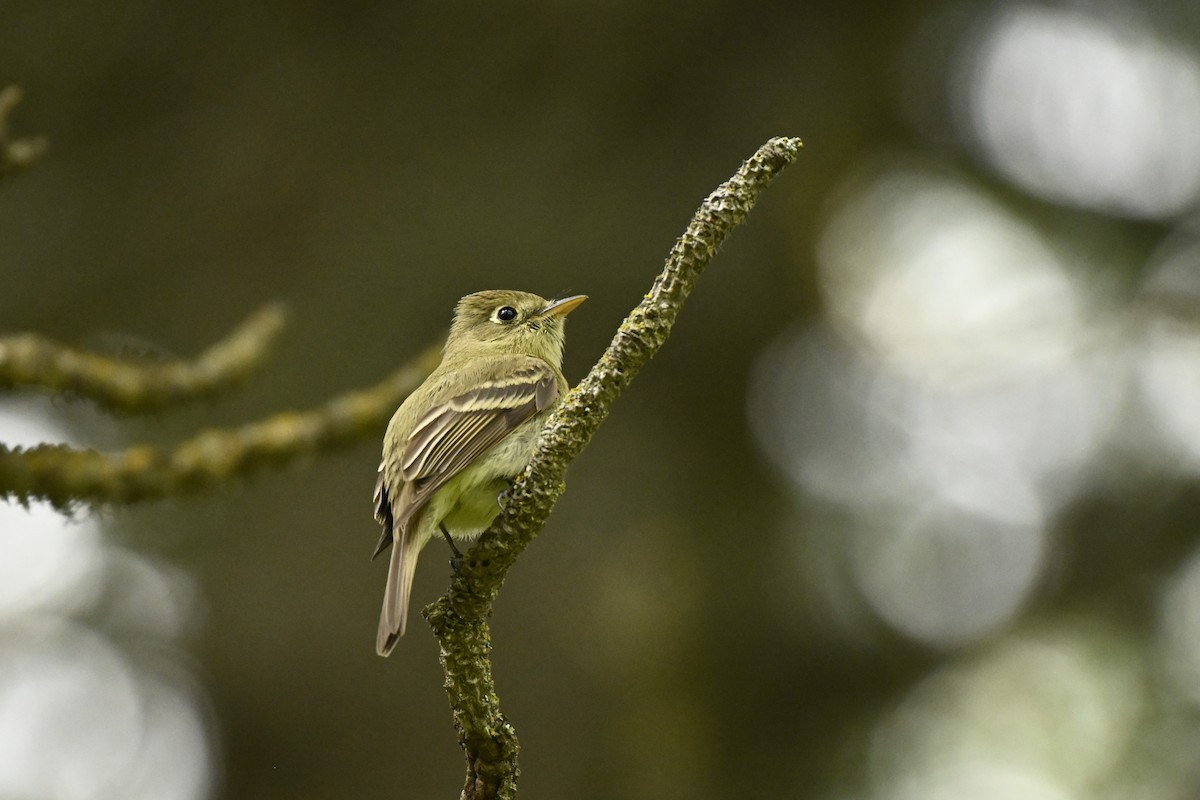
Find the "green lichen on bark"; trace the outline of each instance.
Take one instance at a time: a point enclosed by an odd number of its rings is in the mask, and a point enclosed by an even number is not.
[[[516,797],[518,743],[513,729],[501,710],[491,673],[491,637],[488,623],[493,603],[509,568],[542,528],[552,508],[565,489],[565,472],[570,462],[583,450],[619,395],[666,340],[694,283],[730,232],[742,222],[772,178],[796,159],[803,144],[796,138],[774,138],[765,144],[703,202],[667,257],[666,264],[642,302],[627,316],[599,361],[550,418],[539,439],[538,448],[528,468],[514,482],[500,516],[467,555],[447,593],[423,611],[438,639],[447,692],[468,768],[463,800],[508,799]]]
[[[275,339],[284,326],[286,317],[282,304],[271,304],[253,314],[228,336],[191,361],[177,360],[153,363],[134,362],[75,349],[33,333],[0,336],[0,388],[34,387],[57,393],[68,393],[86,398],[109,410],[126,413],[145,413],[212,396],[243,380],[264,362]]]
[[[441,346],[430,348],[374,387],[344,394],[313,410],[283,412],[237,428],[204,431],[172,449],[140,444],[112,454],[49,443],[27,448],[0,443],[0,500],[46,500],[64,512],[82,504],[124,504],[194,491],[360,439],[381,428],[396,407],[438,363]],[[0,390],[33,388],[53,394],[83,397],[112,412],[147,413],[218,394],[245,378],[263,363],[286,320],[282,306],[274,303],[253,314],[238,329],[193,360],[150,363],[120,359],[76,349],[34,333],[0,336]],[[47,148],[44,138],[10,138],[7,119],[22,97],[18,87],[0,89],[0,178],[30,167]]]
[[[440,345],[432,347],[373,387],[340,395],[313,410],[281,412],[237,428],[207,430],[171,449],[141,444],[113,454],[55,444],[45,444],[30,448],[13,448],[0,443],[0,498],[13,498],[25,504],[32,499],[45,499],[64,511],[78,504],[132,503],[195,491],[362,439],[382,427],[399,403],[430,373],[440,359]]]

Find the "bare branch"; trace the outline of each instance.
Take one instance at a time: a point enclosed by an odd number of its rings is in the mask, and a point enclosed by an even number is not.
[[[31,499],[45,499],[64,511],[76,503],[129,503],[199,490],[271,466],[277,466],[301,457],[353,442],[379,430],[402,400],[424,379],[440,360],[441,345],[430,348],[374,387],[341,395],[315,409],[304,412],[283,412],[233,430],[204,431],[171,451],[143,444],[112,455],[60,445],[41,445],[30,449],[10,448],[0,443],[0,498],[14,498],[25,504]]]
[[[227,337],[210,348],[193,362],[134,363],[76,350],[36,334],[21,334],[0,338],[0,389],[24,386],[36,386],[56,392],[74,392],[112,410],[126,412],[143,412],[157,410],[215,394],[244,378],[263,363],[271,346],[286,322],[282,304],[271,304],[252,315]]]
[[[511,565],[540,530],[564,488],[566,466],[583,450],[621,392],[665,341],[698,277],[729,233],[744,219],[770,181],[796,158],[803,144],[796,138],[775,138],[766,143],[702,204],[668,256],[665,267],[642,302],[627,317],[598,363],[551,417],[539,440],[538,449],[526,471],[514,483],[503,512],[467,555],[447,594],[423,610],[439,641],[447,691],[467,763],[467,777],[462,796],[467,800],[516,797],[518,743],[513,729],[501,711],[491,675],[489,626],[492,604]]]

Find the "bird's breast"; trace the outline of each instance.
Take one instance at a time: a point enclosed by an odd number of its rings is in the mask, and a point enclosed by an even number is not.
[[[523,470],[531,458],[541,426],[537,424],[527,424],[520,427],[477,459],[435,493],[431,499],[425,517],[435,524],[444,524],[455,539],[475,539],[488,527],[500,511],[498,495],[507,488],[508,482]]]

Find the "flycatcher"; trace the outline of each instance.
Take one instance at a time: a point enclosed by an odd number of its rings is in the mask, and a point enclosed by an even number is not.
[[[530,461],[539,433],[550,411],[561,402],[569,386],[560,368],[563,360],[565,317],[587,298],[583,294],[552,301],[520,291],[490,290],[469,295],[459,300],[441,363],[396,411],[387,428],[375,491],[375,516],[384,528],[374,555],[393,545],[377,638],[377,653],[386,657],[404,633],[414,572],[421,548],[440,531],[454,549],[452,538],[470,541],[481,535],[499,513],[498,496]]]

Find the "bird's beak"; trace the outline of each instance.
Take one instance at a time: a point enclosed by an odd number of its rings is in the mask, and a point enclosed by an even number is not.
[[[541,311],[541,316],[552,317],[565,317],[587,299],[587,295],[577,295],[553,301]]]

